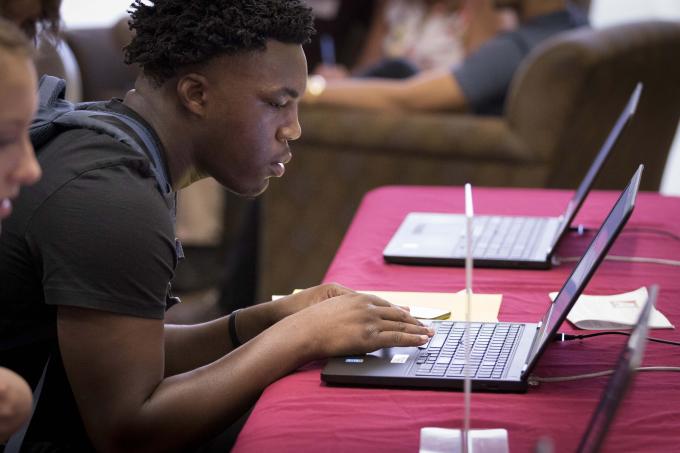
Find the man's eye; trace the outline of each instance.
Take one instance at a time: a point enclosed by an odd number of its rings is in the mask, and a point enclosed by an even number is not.
[[[281,109],[285,107],[286,105],[286,103],[276,102],[269,102],[269,105],[277,109]]]

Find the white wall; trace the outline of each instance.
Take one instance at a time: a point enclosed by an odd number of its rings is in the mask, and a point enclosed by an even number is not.
[[[680,20],[680,0],[593,0],[591,10],[590,18],[594,27],[600,27],[643,19],[657,19]],[[680,128],[679,128],[672,146],[660,188],[660,192],[669,195],[680,195]],[[680,89],[680,81],[678,81],[678,89]]]
[[[598,27],[644,19],[659,18],[663,19],[680,20],[680,1],[676,0],[592,0],[590,19],[593,26]]]
[[[82,28],[102,26],[107,26],[112,24],[125,13],[133,0],[63,0],[61,10],[62,17],[67,27],[72,28]]]

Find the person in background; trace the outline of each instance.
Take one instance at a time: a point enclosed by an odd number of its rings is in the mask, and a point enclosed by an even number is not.
[[[59,30],[60,20],[60,12],[61,0],[0,0],[0,15],[19,26],[29,38],[34,39],[39,34],[45,34],[52,37],[56,36]]]
[[[36,109],[36,73],[32,60],[32,46],[23,33],[13,24],[0,17],[0,234],[2,234],[2,220],[11,214],[13,198],[17,196],[22,185],[30,185],[40,177],[41,171],[35,157],[34,151],[28,136],[28,128]],[[30,413],[32,398],[31,391],[25,380],[11,370],[0,367],[0,442],[7,440],[25,421]]]
[[[461,61],[463,53],[461,38],[461,28],[457,8],[457,1],[425,0],[380,0],[376,3],[366,41],[355,65],[351,71],[339,64],[332,65],[325,62],[314,69],[315,73],[323,76],[327,79],[343,79],[351,76],[362,77],[406,78],[420,71],[450,66]]]
[[[269,384],[310,361],[325,357],[368,352],[384,347],[423,345],[433,333],[401,308],[335,284],[324,284],[277,300],[258,304],[203,324],[180,326],[164,323],[165,312],[174,302],[169,285],[182,252],[175,242],[171,199],[160,195],[149,159],[112,137],[82,128],[62,132],[37,151],[44,172],[40,182],[22,192],[0,238],[0,339],[13,342],[13,349],[0,351],[0,361],[35,385],[49,359],[41,395],[24,442],[25,451],[186,451],[203,444],[243,414]],[[301,137],[297,106],[307,81],[307,66],[302,46],[313,32],[311,11],[297,0],[136,0],[130,8],[134,38],[126,50],[126,61],[142,67],[134,89],[123,98],[90,104],[88,109],[125,116],[148,133],[149,147],[140,136],[139,146],[151,153],[158,148],[160,164],[153,167],[167,176],[174,192],[210,175],[235,194],[253,198],[266,190],[271,177],[282,177],[292,156],[289,143]],[[110,118],[109,124],[123,129],[126,125]]]
[[[493,0],[465,0],[461,14],[465,29],[464,36],[464,46],[468,55],[461,63],[449,68],[422,71],[411,77],[401,80],[377,79],[359,79],[327,80],[323,78],[311,78],[303,102],[311,104],[331,105],[378,110],[417,111],[439,111],[448,110],[467,111],[478,114],[502,115],[506,93],[517,68],[532,49],[549,37],[587,24],[587,20],[580,12],[568,7],[567,0],[503,0],[502,5],[516,9],[520,24],[515,30],[498,34],[498,18]]]

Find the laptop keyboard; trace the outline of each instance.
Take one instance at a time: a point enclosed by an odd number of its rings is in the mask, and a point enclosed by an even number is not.
[[[495,323],[470,323],[470,342],[471,346],[470,361],[470,377],[475,378],[502,378],[509,363],[509,358],[518,339],[522,324]],[[436,333],[426,345],[422,346],[416,361],[416,376],[433,376],[464,377],[466,372],[464,368],[465,364],[465,348],[464,341],[465,323],[449,321],[431,323],[436,329]]]
[[[473,256],[477,258],[525,259],[530,257],[534,247],[539,242],[535,239],[541,235],[548,222],[548,218],[531,217],[485,216],[475,217],[474,223],[473,242]],[[454,256],[466,256],[466,242],[464,234],[455,246]]]

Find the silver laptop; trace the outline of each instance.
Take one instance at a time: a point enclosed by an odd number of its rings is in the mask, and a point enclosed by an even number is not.
[[[544,315],[539,323],[471,323],[448,321],[436,321],[431,324],[436,333],[425,346],[408,348],[400,347],[381,349],[370,354],[330,359],[321,374],[321,379],[328,384],[444,388],[461,389],[467,372],[472,377],[472,389],[492,391],[523,391],[527,389],[529,375],[604,257],[632,213],[643,169],[641,165],[617,201],[581,259]],[[469,369],[465,367],[465,348],[462,341],[467,325],[470,329],[471,347],[471,359]]]
[[[655,284],[649,288],[649,295],[628,341],[621,352],[615,370],[608,383],[594,412],[577,450],[580,453],[592,453],[600,451],[609,427],[631,383],[636,370],[641,365],[647,338],[649,319],[658,295],[658,288]]]
[[[642,84],[638,82],[627,104],[562,215],[558,217],[512,216],[477,216],[475,220],[474,243],[474,258],[476,266],[487,267],[548,269],[551,265],[552,257],[560,239],[565,235],[615,144],[634,114],[642,89]],[[407,215],[383,252],[384,260],[390,263],[463,266],[465,258],[465,216],[460,214],[413,212]]]

